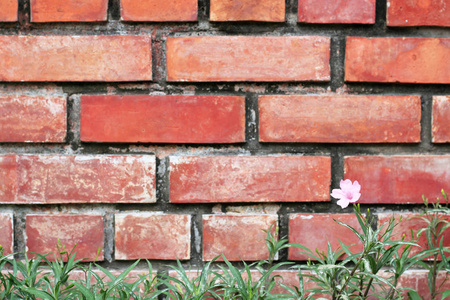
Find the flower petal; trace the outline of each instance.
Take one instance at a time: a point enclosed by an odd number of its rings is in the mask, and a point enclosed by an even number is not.
[[[332,197],[336,199],[340,199],[344,197],[344,194],[341,189],[333,189],[331,195]]]
[[[352,191],[357,192],[355,193],[359,193],[361,189],[361,185],[357,182],[359,181],[354,181],[352,185]]]
[[[355,193],[354,192],[353,197],[353,198],[349,201],[353,203],[357,201],[358,201],[361,195],[361,193]]]
[[[346,199],[342,199],[340,200],[336,203],[340,206],[344,209],[344,208],[348,207],[349,203],[350,202]]]
[[[340,183],[340,187],[344,192],[352,188],[352,184],[351,180],[347,179],[345,180],[341,180]]]

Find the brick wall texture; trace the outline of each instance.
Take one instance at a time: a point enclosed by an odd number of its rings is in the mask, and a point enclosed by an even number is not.
[[[444,0],[98,0],[0,0],[0,243],[7,253],[29,251],[52,252],[59,238],[68,248],[76,244],[79,258],[102,261],[111,269],[126,268],[126,263],[141,258],[150,259],[158,272],[178,258],[187,265],[198,267],[224,252],[230,261],[266,259],[263,230],[275,223],[290,241],[321,249],[329,242],[336,248],[340,241],[353,245],[355,236],[335,224],[334,219],[358,226],[350,208],[342,210],[329,195],[344,177],[361,182],[361,203],[377,217],[380,224],[395,212],[407,216],[416,215],[422,207],[422,194],[434,200],[443,188],[450,193],[450,3]],[[279,252],[278,260],[305,261],[306,256],[293,249]],[[415,278],[426,278],[422,271],[411,270],[400,284],[417,288]],[[400,234],[419,227],[415,223],[406,223],[397,229]],[[450,247],[450,237],[443,242]]]

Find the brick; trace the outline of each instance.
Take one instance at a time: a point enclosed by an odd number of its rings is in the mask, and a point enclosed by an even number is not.
[[[415,236],[421,228],[426,228],[428,224],[424,220],[417,218],[420,214],[407,213],[403,213],[397,214],[396,212],[395,216],[395,220],[400,223],[394,228],[392,236],[392,240],[401,240],[403,235],[405,236],[406,240],[411,240],[415,239],[411,236],[411,231],[412,229]],[[420,237],[417,243],[420,247],[414,246],[411,252],[411,256],[420,252],[420,251],[428,249],[427,242],[426,234],[424,232]],[[387,222],[392,218],[393,214],[389,213],[378,214],[378,227],[380,227],[383,223]],[[447,231],[445,235],[439,236],[439,241],[443,236],[443,247],[450,247],[450,231]],[[450,222],[450,216],[441,216],[445,219]],[[402,217],[402,221],[400,221],[400,217]],[[443,227],[441,225],[439,228]]]
[[[58,254],[56,246],[59,238],[62,245],[69,251],[76,245],[76,259],[83,259],[87,261],[103,261],[103,216],[94,214],[82,214],[78,215],[64,214],[60,214],[54,215],[46,214],[44,215],[26,215],[26,241],[27,251],[42,254],[51,253],[47,258],[52,260],[54,255]],[[101,250],[97,257],[97,253],[100,248]]]
[[[450,64],[448,64],[448,58],[450,55],[450,39],[446,38],[376,38],[348,37],[346,49],[345,76],[345,81],[368,82],[391,82],[414,83],[427,83],[446,84],[450,83]]]
[[[0,215],[0,233],[1,231],[0,240],[0,245],[2,246],[3,250],[3,255],[5,255],[13,253],[14,236],[13,223],[13,214],[3,213],[1,214]]]
[[[303,142],[326,143],[407,143],[420,142],[421,101],[419,96],[336,96],[260,96],[259,101],[259,112],[260,122],[259,133],[261,142]]]
[[[425,1],[415,0],[387,0],[387,26],[450,26],[450,9],[448,0],[429,0]]]
[[[150,96],[141,95],[137,96],[81,96],[81,140],[89,142],[121,142],[134,143],[138,142],[153,143],[236,143],[245,142],[245,98],[232,96],[185,96],[181,95],[173,96]]]
[[[196,21],[198,13],[198,0],[121,0],[121,19],[125,21],[156,21],[160,22],[171,21]]]
[[[329,201],[329,190],[331,178],[331,161],[329,157],[272,156],[268,157],[223,156],[213,157],[181,157],[171,156],[170,161],[170,201],[174,203],[200,203],[223,202],[296,202]]]
[[[362,251],[363,247],[357,236],[349,229],[335,222],[337,220],[351,226],[359,232],[363,232],[362,231],[355,215],[353,214],[289,214],[289,242],[300,244],[308,248],[315,254],[316,249],[321,252],[326,251],[329,243],[334,251],[341,247],[339,241],[348,246],[354,245],[348,248],[354,253]],[[289,260],[303,260],[314,259],[302,253],[303,249],[292,247],[289,250]]]
[[[371,24],[375,24],[375,8],[376,0],[298,0],[298,6],[299,22],[304,23],[350,23]]]
[[[7,81],[128,81],[147,81],[152,79],[151,46],[151,38],[147,36],[133,36],[0,36],[0,81]]]
[[[182,260],[190,259],[191,237],[191,217],[188,215],[179,215],[146,213],[123,213],[115,215],[115,258],[118,260],[128,260],[141,258],[150,259],[173,260],[179,259]]]
[[[198,82],[221,81],[330,81],[330,38],[317,36],[289,37],[258,37],[236,36],[209,37],[175,37],[167,38],[167,77],[169,81],[191,81]]]
[[[107,21],[107,16],[108,0],[67,0],[69,1],[61,0],[31,0],[31,22],[84,22]]]
[[[16,22],[18,19],[18,0],[4,0],[0,1],[0,22]]]
[[[8,177],[0,177],[0,203],[26,204],[37,203],[130,203],[155,202],[155,156],[130,155],[124,156],[116,155],[7,155],[0,157],[0,174]]]
[[[448,124],[448,117],[450,114],[450,96],[433,96],[432,129],[432,133],[433,139],[432,137],[434,143],[450,143],[450,127]]]
[[[3,128],[0,132],[0,142],[31,142],[54,143],[64,143],[67,129],[66,97],[62,96],[37,96],[15,95],[0,95],[0,128]]]
[[[450,156],[445,155],[441,156],[371,156],[349,157],[345,157],[345,178],[358,181],[361,185],[361,197],[359,202],[364,203],[380,203],[393,204],[422,203],[422,195],[424,195],[432,201],[438,197],[442,198],[441,189],[450,191],[450,174],[447,169],[450,164]]]
[[[231,0],[211,0],[210,9],[210,21],[255,21],[278,22],[285,22],[285,0]]]
[[[278,220],[278,215],[256,215],[203,215],[203,261],[209,261],[219,255],[224,254],[228,261],[254,261],[268,258],[268,250],[265,242],[266,234],[263,230],[268,230],[271,225],[277,224]],[[274,225],[271,229],[275,229]]]

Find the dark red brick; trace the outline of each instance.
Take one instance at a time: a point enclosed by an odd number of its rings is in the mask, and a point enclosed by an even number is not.
[[[121,18],[125,21],[156,21],[160,22],[171,21],[196,21],[198,12],[198,0],[125,0],[121,0]]]
[[[215,21],[255,21],[278,22],[285,22],[285,0],[211,0],[210,9],[210,20]]]
[[[450,83],[450,64],[448,64],[448,58],[450,55],[450,39],[446,38],[376,38],[348,37],[346,49],[345,76],[345,81],[368,82],[391,82],[414,83],[429,83],[446,84]]]
[[[420,142],[421,101],[419,96],[319,96],[260,96],[259,101],[260,126],[259,130],[261,142],[304,142],[327,143],[407,143]]]
[[[31,22],[84,22],[107,21],[107,16],[108,0],[31,0]]]
[[[13,253],[14,236],[13,221],[13,214],[4,213],[0,215],[0,245],[2,246],[3,250],[3,255],[5,255]]]
[[[254,215],[203,215],[203,260],[208,261],[222,254],[230,261],[242,261],[240,260],[251,261],[260,260],[268,258],[268,250],[265,242],[266,234],[263,230],[268,230],[270,226],[278,223],[278,215]],[[272,229],[276,229],[274,225]]]
[[[191,217],[188,215],[175,215],[148,213],[124,213],[115,215],[115,258],[118,260],[127,260],[143,258],[150,259],[175,260],[178,259],[183,260],[190,259],[191,237]]]
[[[387,26],[450,26],[450,8],[448,0],[387,0]]]
[[[221,81],[330,81],[330,68],[329,64],[330,52],[330,37],[308,36],[260,37],[238,36],[210,36],[208,37],[171,37],[167,39],[167,80],[172,81],[187,81],[198,82]]]
[[[4,0],[0,1],[0,22],[16,22],[18,19],[18,0]]]
[[[15,95],[0,95],[0,128],[3,128],[0,132],[0,142],[28,142],[63,143],[65,139],[67,127],[66,112],[66,97],[60,96],[37,96]]]
[[[433,111],[432,115],[433,115],[432,127],[433,143],[450,143],[450,127],[449,123],[450,109],[450,96],[434,96],[433,99]]]
[[[170,201],[176,203],[234,202],[298,202],[329,201],[329,190],[331,178],[331,161],[329,157],[272,156],[268,157],[254,157],[236,156],[182,157],[170,156]]]
[[[0,39],[0,81],[139,81],[145,81],[152,80],[151,45],[151,38],[147,36],[13,36],[2,35]]]
[[[17,157],[14,155],[1,155],[0,158],[0,202],[11,202],[15,200],[17,193],[17,180],[18,176],[17,169]]]
[[[103,261],[103,218],[101,215],[89,214],[76,215],[66,214],[60,214],[54,215],[46,214],[44,215],[27,215],[26,220],[26,234],[27,238],[26,243],[28,251],[40,254],[52,253],[47,258],[51,260],[57,253],[57,247],[58,240],[69,252],[75,245],[76,259],[84,259],[87,261]],[[99,248],[101,250],[98,254]]]
[[[450,164],[450,156],[444,155],[442,156],[372,156],[350,157],[345,157],[345,178],[358,181],[361,185],[361,197],[359,202],[364,203],[391,203],[395,204],[412,203],[422,203],[422,194],[432,200],[441,196],[441,188],[450,192],[450,172],[447,171]]]
[[[234,143],[245,142],[245,98],[232,96],[185,96],[181,95],[173,96],[150,96],[141,95],[137,96],[81,96],[81,141],[96,142],[123,142],[134,143],[138,142],[163,143]]]
[[[358,237],[349,229],[335,222],[337,220],[351,226],[359,232],[363,232],[362,231],[356,217],[354,214],[291,214],[289,217],[289,242],[301,244],[309,249],[316,255],[315,250],[327,252],[328,242],[334,251],[341,247],[339,241],[348,246],[354,245],[348,248],[354,253],[362,252],[363,246]],[[307,260],[312,257],[302,253],[304,250],[292,246],[289,250],[289,260]]]
[[[375,23],[375,8],[376,0],[299,0],[298,3],[299,7],[298,11],[299,15],[299,22],[308,23],[350,23],[373,24]]]

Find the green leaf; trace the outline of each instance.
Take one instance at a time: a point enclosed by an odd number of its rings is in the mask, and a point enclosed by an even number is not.
[[[446,297],[450,297],[450,290],[447,290],[443,292],[442,295],[442,299],[445,299]]]
[[[408,295],[411,300],[422,300],[418,293],[415,291],[408,291]]]

